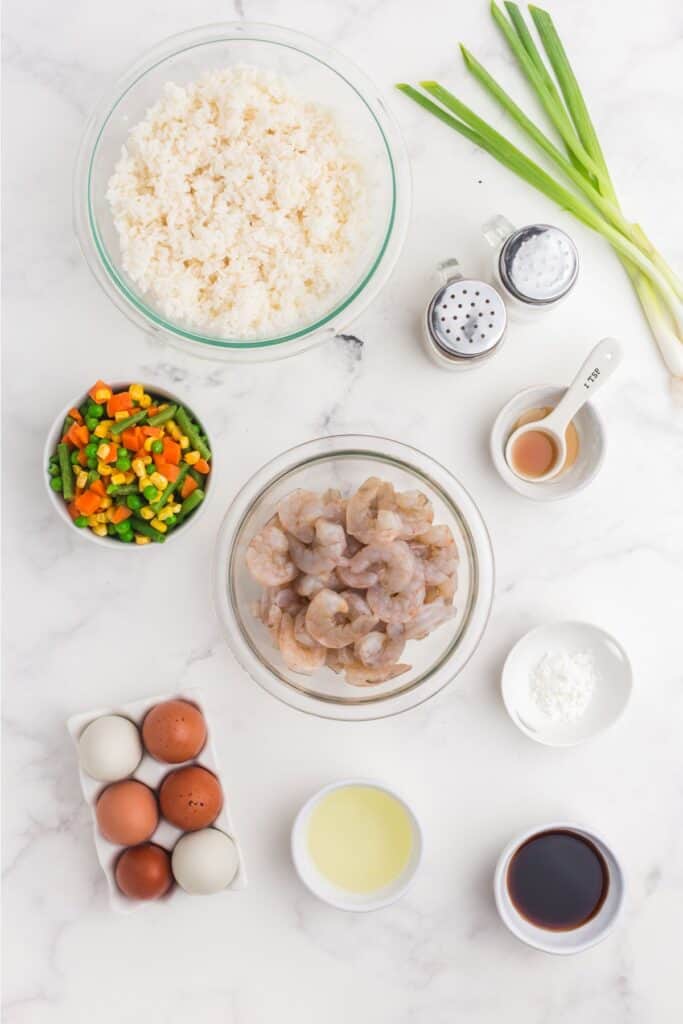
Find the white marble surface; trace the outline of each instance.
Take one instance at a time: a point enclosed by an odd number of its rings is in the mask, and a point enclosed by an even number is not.
[[[681,674],[682,414],[671,405],[666,378],[620,266],[603,244],[471,146],[392,93],[388,98],[405,131],[414,174],[414,211],[405,251],[388,288],[352,329],[363,344],[340,340],[284,363],[240,368],[194,361],[140,334],[107,302],[84,265],[71,228],[70,191],[74,151],[94,96],[142,49],[193,24],[240,16],[288,24],[331,42],[366,69],[387,92],[396,79],[438,76],[491,111],[458,62],[455,45],[461,38],[508,82],[516,78],[483,2],[282,0],[134,0],[110,4],[35,0],[5,6],[4,323],[5,366],[4,995],[6,1024],[186,1024],[271,1024],[275,1021],[380,1024],[565,1024],[668,1024],[681,1019],[680,932],[683,915],[683,691]],[[280,450],[325,432],[374,431],[413,442],[452,467],[478,501],[492,533],[498,568],[496,603],[485,641],[463,675],[434,702],[394,720],[353,726],[304,718],[260,691],[236,666],[215,622],[208,586],[212,548],[222,511],[248,475]],[[131,919],[110,913],[63,720],[77,710],[195,684],[205,687],[232,807],[247,856],[251,885],[242,895],[150,908]],[[135,561],[82,543],[57,522],[43,491],[41,451],[45,433],[57,410],[96,375],[145,379],[180,389],[208,421],[217,442],[216,500],[198,529],[173,548]],[[640,4],[567,0],[552,5],[591,104],[624,203],[681,268],[681,19],[677,0]],[[431,367],[418,348],[416,325],[430,265],[454,252],[476,271],[484,265],[478,225],[498,210],[517,223],[542,218],[567,225],[581,247],[582,280],[557,320],[513,331],[502,354],[475,375],[452,377]],[[409,895],[391,909],[369,916],[346,916],[314,901],[298,884],[287,853],[288,829],[297,807],[317,786],[350,773],[377,776],[405,790],[423,820],[427,845],[423,869]],[[621,930],[601,946],[575,959],[552,959],[519,945],[500,925],[491,898],[491,874],[498,852],[515,831],[565,815],[594,825],[620,850],[631,884]],[[627,362],[600,401],[609,427],[609,458],[598,480],[576,499],[552,506],[532,505],[503,488],[486,456],[487,431],[496,411],[515,389],[532,382],[565,381],[592,342],[607,332],[623,338]],[[500,663],[514,639],[536,622],[581,617],[615,632],[633,656],[637,686],[628,714],[618,727],[584,749],[554,751],[529,743],[508,720],[498,694]]]

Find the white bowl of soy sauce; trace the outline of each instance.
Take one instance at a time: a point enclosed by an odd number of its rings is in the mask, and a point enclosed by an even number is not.
[[[623,909],[625,884],[622,868],[614,852],[604,839],[591,830],[573,823],[559,822],[530,829],[509,843],[499,858],[494,877],[494,892],[497,909],[506,927],[522,942],[544,952],[565,955],[581,952],[601,942],[614,928]]]

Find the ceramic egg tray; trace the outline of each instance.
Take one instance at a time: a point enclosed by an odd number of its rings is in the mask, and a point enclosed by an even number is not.
[[[204,716],[207,729],[207,740],[199,755],[190,761],[173,764],[157,761],[145,751],[138,767],[128,778],[135,779],[147,785],[158,795],[158,788],[165,776],[179,767],[196,764],[206,768],[217,776],[223,790],[223,806],[213,826],[229,835],[236,847],[238,860],[237,874],[225,892],[240,890],[246,888],[247,880],[242,852],[236,836],[229,810],[229,799],[212,741],[211,722],[198,689],[188,689],[171,694],[164,694],[118,706],[101,708],[71,716],[67,722],[67,728],[77,749],[80,735],[90,723],[104,715],[113,714],[128,718],[141,730],[143,721],[148,711],[157,704],[171,699],[183,699],[197,706]],[[171,901],[182,897],[196,900],[206,898],[187,894],[176,882],[166,895],[157,900],[148,901],[131,899],[120,891],[115,880],[115,865],[124,847],[108,842],[99,831],[95,815],[95,805],[100,793],[110,784],[93,779],[82,771],[79,763],[79,772],[82,791],[92,815],[95,847],[99,861],[107,880],[112,909],[125,914],[155,903]],[[158,844],[170,853],[183,832],[160,816],[158,826],[149,841]]]

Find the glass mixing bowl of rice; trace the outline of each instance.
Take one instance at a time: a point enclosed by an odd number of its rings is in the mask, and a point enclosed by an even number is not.
[[[489,535],[478,508],[468,492],[447,469],[427,455],[407,445],[381,437],[342,435],[314,440],[288,450],[267,464],[244,485],[229,507],[218,535],[214,566],[214,593],[218,614],[234,656],[250,676],[270,694],[294,708],[319,717],[351,721],[371,720],[395,715],[423,703],[452,681],[468,662],[481,641],[488,619],[494,590],[494,563]],[[400,491],[418,490],[426,494],[434,507],[434,523],[448,525],[455,539],[459,557],[454,605],[457,614],[423,639],[409,641],[400,660],[411,664],[410,670],[386,682],[370,686],[353,686],[326,666],[306,675],[288,669],[267,628],[254,613],[263,590],[247,570],[246,551],[251,540],[274,515],[281,498],[298,488],[321,492],[333,487],[348,497],[371,475],[390,482]]]
[[[208,25],[164,40],[127,70],[104,97],[88,121],[77,160],[74,188],[74,219],[80,245],[95,278],[118,308],[143,330],[156,332],[195,354],[238,361],[268,360],[293,355],[345,329],[383,288],[396,262],[405,239],[410,207],[409,161],[398,127],[374,86],[353,64],[323,44],[298,33],[271,25],[242,23]],[[242,224],[241,246],[224,230],[230,219],[224,219],[208,241],[214,262],[200,258],[202,280],[188,289],[186,270],[191,270],[202,239],[197,237],[213,220],[194,226],[179,243],[164,247],[170,225],[176,231],[176,210],[149,209],[149,197],[160,195],[156,182],[176,175],[183,191],[182,167],[165,168],[151,189],[142,172],[137,182],[141,187],[126,206],[111,183],[132,129],[148,119],[151,108],[176,87],[189,92],[206,76],[225,75],[225,96],[234,93],[234,78],[244,68],[270,74],[291,89],[292,96],[328,116],[348,158],[358,169],[362,187],[348,208],[339,207],[339,222],[331,228],[324,213],[309,217],[309,205],[303,201],[297,217],[306,221],[299,243],[300,260],[283,257],[267,234],[262,244],[264,269],[237,288],[237,269],[260,257],[258,247]],[[302,153],[339,171],[330,188],[342,189],[353,173],[317,148],[309,131]],[[297,184],[294,164],[287,181],[272,191],[277,216],[284,216],[277,204],[283,195],[289,217],[295,201],[285,193]],[[148,224],[161,224],[162,236],[154,238],[154,272],[145,266]],[[233,196],[243,203],[244,181],[252,181],[249,167],[234,167]],[[211,170],[190,190],[195,203],[199,190],[227,180]],[[224,244],[232,291],[219,292],[224,271],[215,264]],[[221,314],[234,301],[243,305],[242,317]],[[208,317],[201,321],[192,305],[198,294]],[[266,122],[255,140],[260,147],[272,132]],[[247,301],[257,307],[248,329],[239,327],[251,316]],[[222,133],[226,118],[221,107],[215,117]],[[276,153],[268,165],[277,175],[279,166]],[[173,125],[173,109],[159,137]],[[281,108],[279,94],[271,107],[276,116]],[[345,257],[338,274],[334,260]],[[314,166],[309,172],[313,182],[318,172]]]

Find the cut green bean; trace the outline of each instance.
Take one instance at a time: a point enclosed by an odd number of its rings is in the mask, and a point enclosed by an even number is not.
[[[162,543],[166,540],[164,534],[152,527],[142,519],[134,515],[131,520],[133,531],[148,537],[158,543]]]
[[[111,427],[110,433],[115,436],[117,436],[122,432],[128,428],[136,425],[144,421],[147,417],[147,410],[141,409],[124,420],[118,421]]]
[[[179,488],[182,484],[190,469],[188,463],[183,463],[180,468],[178,476],[175,481],[169,483],[157,501],[152,503],[152,507],[157,515],[168,501],[169,497],[173,495]]]
[[[138,493],[138,484],[124,484],[122,485],[110,485],[107,489],[107,494],[113,497],[133,495]]]
[[[181,522],[195,510],[203,500],[205,496],[204,492],[201,488],[197,488],[183,501],[178,518],[180,522]]]
[[[150,426],[157,426],[161,425],[174,417],[178,406],[172,405],[158,412],[149,418],[148,422]]]
[[[59,443],[57,449],[58,456],[62,480],[62,492],[64,499],[68,502],[74,499],[74,487],[73,472],[69,453],[69,449],[66,443]]]
[[[202,440],[201,434],[199,429],[195,427],[183,406],[179,406],[176,415],[176,421],[179,427],[188,438],[192,449],[198,451],[203,458],[208,461],[211,457],[211,451],[207,444]]]

